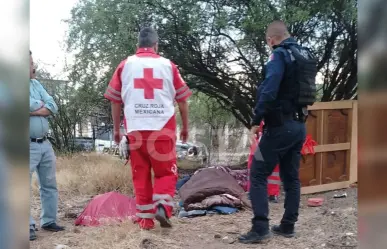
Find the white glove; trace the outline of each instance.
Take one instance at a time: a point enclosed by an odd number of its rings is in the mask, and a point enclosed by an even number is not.
[[[129,144],[126,136],[123,136],[119,144],[119,148],[120,158],[123,159],[128,160],[129,158]]]

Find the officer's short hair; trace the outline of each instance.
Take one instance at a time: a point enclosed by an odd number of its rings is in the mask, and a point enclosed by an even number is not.
[[[267,28],[266,35],[272,37],[270,36],[275,36],[280,38],[285,37],[290,35],[286,25],[283,21],[279,20],[276,20],[269,24],[269,25]]]
[[[149,48],[155,46],[158,41],[158,35],[156,31],[152,28],[150,27],[146,27],[142,29],[141,30],[138,37],[138,47],[141,48]]]

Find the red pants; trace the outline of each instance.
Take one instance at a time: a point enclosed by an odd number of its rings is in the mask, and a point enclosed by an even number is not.
[[[164,206],[167,216],[171,218],[174,204],[173,199],[176,183],[178,178],[176,162],[175,138],[162,138],[148,139],[145,135],[141,139],[137,139],[133,136],[129,135],[130,151],[130,159],[132,170],[132,175],[135,194],[138,222],[140,226],[145,229],[153,228],[154,224],[154,219],[156,207],[160,204]],[[151,170],[153,170],[154,176],[154,183],[152,186],[152,177]]]

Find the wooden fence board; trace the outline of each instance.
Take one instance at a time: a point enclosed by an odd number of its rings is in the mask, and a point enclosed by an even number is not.
[[[351,143],[346,143],[330,144],[320,145],[314,146],[314,149],[316,153],[321,152],[319,153],[324,152],[337,151],[346,150],[350,150],[351,148]]]
[[[312,106],[308,107],[308,110],[321,110],[340,109],[352,109],[353,105],[353,101],[351,100],[344,100],[346,101],[341,101],[323,102],[318,102],[316,103]]]
[[[301,190],[301,194],[311,194],[321,192],[323,192],[335,190],[347,188],[350,186],[350,183],[347,181],[343,182],[338,182],[329,184],[325,184],[313,186],[303,187]]]
[[[346,188],[352,183],[357,182],[357,101],[348,100],[346,101],[320,102],[308,108],[310,115],[306,123],[307,133],[319,144],[314,147],[316,154],[303,156],[300,166],[300,177],[302,188],[302,194],[307,194],[328,191],[342,188]]]
[[[351,129],[352,127],[351,134],[351,150],[349,154],[350,156],[349,160],[350,164],[349,168],[350,174],[350,176],[349,181],[352,183],[357,182],[358,166],[358,103],[354,101],[352,112],[352,124]]]

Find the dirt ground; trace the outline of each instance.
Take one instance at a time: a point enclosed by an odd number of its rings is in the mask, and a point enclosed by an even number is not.
[[[113,156],[94,154],[82,154],[69,157],[57,157],[57,179],[59,192],[59,206],[58,223],[67,227],[65,232],[51,233],[40,230],[37,233],[38,239],[30,243],[30,248],[35,249],[132,249],[136,248],[161,249],[185,248],[190,249],[266,248],[275,249],[286,248],[290,249],[339,248],[357,248],[357,189],[354,188],[336,192],[338,193],[347,192],[348,198],[334,199],[335,191],[317,195],[326,198],[323,206],[314,208],[306,206],[307,195],[302,197],[299,221],[297,225],[298,237],[291,239],[275,237],[265,244],[259,245],[247,245],[239,244],[237,240],[238,235],[250,230],[251,211],[246,210],[230,215],[217,215],[183,219],[173,218],[174,227],[170,230],[162,230],[158,227],[152,231],[142,231],[135,225],[131,223],[123,223],[118,225],[95,228],[74,226],[74,221],[93,196],[115,190],[128,195],[133,193],[130,167]],[[37,222],[40,214],[40,204],[38,187],[35,180],[32,187],[31,212]],[[271,221],[273,225],[280,221],[283,211],[283,199],[277,204],[271,204]],[[179,175],[183,176],[190,173],[193,169],[186,169],[182,170],[179,165]],[[26,206],[15,203],[15,207]]]
[[[31,249],[52,249],[59,245],[68,246],[56,248],[89,249],[104,249],[161,248],[165,249],[174,248],[200,249],[205,248],[209,249],[246,248],[295,249],[332,248],[358,248],[357,237],[357,189],[353,188],[345,190],[314,195],[325,198],[325,204],[320,207],[307,207],[306,200],[309,196],[302,196],[301,207],[296,238],[290,239],[274,237],[265,244],[249,245],[239,244],[237,240],[238,235],[247,231],[250,227],[251,211],[244,210],[232,215],[218,215],[181,219],[173,218],[174,227],[170,230],[162,230],[158,227],[152,231],[142,231],[133,224],[125,223],[119,225],[96,228],[82,227],[74,227],[73,223],[75,219],[92,196],[79,196],[70,198],[60,197],[59,223],[67,228],[65,232],[51,233],[40,230],[37,233],[38,239],[30,244]],[[280,220],[283,210],[283,199],[277,204],[271,204],[270,209],[271,224],[275,224]],[[40,203],[36,194],[32,201],[32,213],[35,218],[39,218],[40,208]],[[334,199],[333,194],[347,192],[348,198]]]

